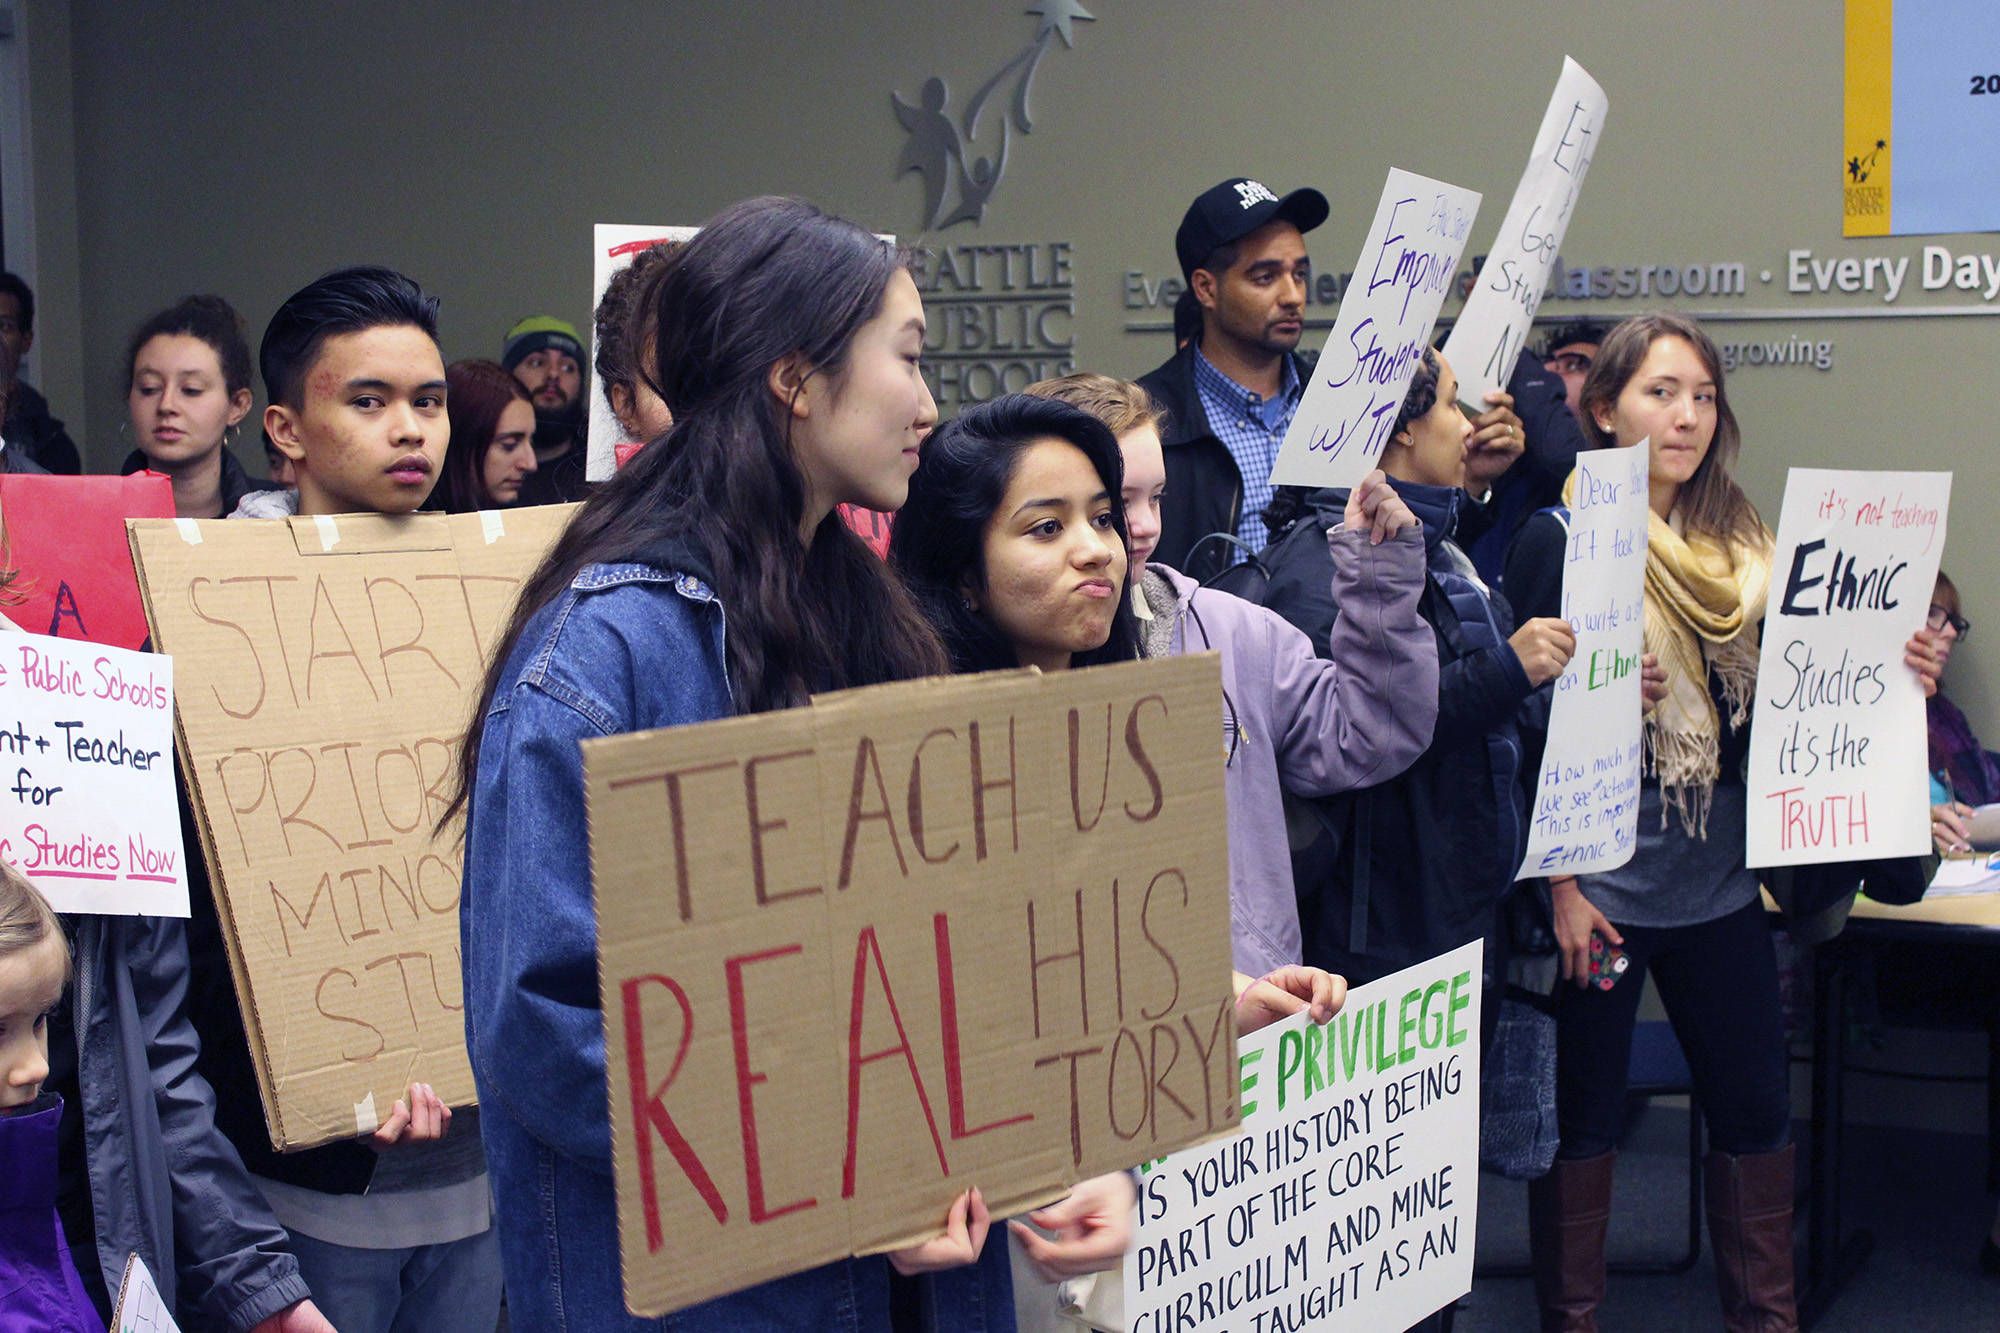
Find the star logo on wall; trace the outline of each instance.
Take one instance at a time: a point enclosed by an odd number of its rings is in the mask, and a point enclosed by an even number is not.
[[[1003,175],[1014,134],[1029,135],[1034,127],[1028,103],[1036,70],[1055,39],[1071,50],[1075,46],[1074,23],[1097,21],[1077,0],[1038,0],[1023,12],[1039,19],[1032,39],[974,92],[961,117],[955,122],[947,109],[951,94],[942,76],[928,78],[913,103],[891,92],[892,110],[905,131],[906,141],[897,162],[896,176],[915,170],[923,178],[925,194],[923,230],[940,230],[964,221],[978,225]],[[979,139],[985,104],[1012,78],[1009,112],[998,120],[998,135],[989,145]]]

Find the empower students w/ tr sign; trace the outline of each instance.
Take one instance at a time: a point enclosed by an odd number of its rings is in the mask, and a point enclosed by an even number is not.
[[[1270,479],[1274,485],[1353,486],[1378,465],[1455,270],[1480,202],[1479,193],[1392,168],[1339,313],[1286,435]]]

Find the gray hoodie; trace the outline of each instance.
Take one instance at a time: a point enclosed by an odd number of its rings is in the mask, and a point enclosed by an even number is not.
[[[1146,566],[1140,585],[1154,620],[1144,630],[1148,655],[1220,651],[1222,664],[1234,967],[1254,977],[1301,960],[1302,945],[1282,798],[1285,791],[1312,798],[1370,786],[1400,775],[1431,743],[1440,681],[1434,634],[1417,610],[1425,582],[1425,550],[1420,529],[1407,529],[1372,547],[1367,533],[1335,528],[1328,533],[1336,601],[1345,611],[1333,627],[1330,659],[1316,657],[1309,638],[1274,612],[1219,590],[1201,588],[1193,579],[1156,562]]]

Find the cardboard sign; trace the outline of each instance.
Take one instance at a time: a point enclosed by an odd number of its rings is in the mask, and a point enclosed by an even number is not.
[[[593,318],[590,333],[591,366],[587,434],[586,476],[591,482],[607,479],[617,467],[619,447],[645,443],[631,440],[612,410],[604,384],[594,371],[598,347],[594,314],[614,276],[633,262],[634,256],[653,245],[665,242],[684,242],[692,238],[700,228],[687,226],[643,226],[616,224],[595,224],[593,228]]]
[[[179,1333],[179,1329],[164,1301],[149,1270],[137,1254],[129,1255],[108,1333]]]
[[[1476,413],[1486,411],[1484,395],[1491,390],[1505,390],[1541,301],[1601,134],[1609,103],[1602,89],[1576,61],[1568,56],[1500,231],[1442,351],[1458,375],[1460,399]]]
[[[185,917],[190,912],[173,763],[173,663],[169,657],[33,634],[0,633],[0,859],[31,878],[57,911]]]
[[[1747,865],[1755,867],[1926,855],[1931,850],[1925,702],[1919,681],[1903,662],[1905,643],[1924,625],[1945,539],[1951,473],[1845,471],[1793,468],[1789,472],[1778,531],[1759,665],[1748,774]]]
[[[0,567],[13,568],[16,576],[0,605],[15,624],[32,632],[137,649],[145,644],[148,632],[124,527],[126,518],[175,516],[171,481],[162,474],[143,472],[124,477],[82,477],[0,473]]]
[[[1548,733],[1525,854],[1517,878],[1595,873],[1624,865],[1634,854],[1641,778],[1643,615],[1644,572],[1647,558],[1649,442],[1631,448],[1586,451],[1579,455],[1563,575],[1562,616],[1576,633],[1576,649],[1564,673],[1555,681]]]
[[[555,506],[451,515],[429,513],[184,524],[149,520],[130,524],[131,544],[156,642],[180,663],[179,739],[274,1147],[297,1149],[372,1131],[414,1078],[432,1083],[449,1106],[470,1105],[475,1095],[464,1043],[458,925],[460,847],[455,831],[434,839],[485,663],[512,610],[516,592],[568,520],[572,506]]]
[[[1042,675],[1027,671],[914,682],[826,696],[806,708],[584,742],[626,1306],[653,1315],[845,1256],[906,1246],[938,1234],[954,1197],[977,1184],[997,1219],[1052,1200],[1076,1180],[1123,1168],[1222,1131],[1237,1121],[1219,659],[1206,655]]]
[[[1477,1219],[1479,1075],[1482,943],[1474,942],[1350,992],[1339,1014],[1322,1028],[1302,1013],[1242,1040],[1243,1119],[1236,1134],[1147,1166],[1141,1179],[1135,1249],[1124,1262],[1124,1327],[1194,1333],[1319,1328],[1406,1329],[1470,1290]]]
[[[1478,193],[1392,168],[1338,316],[1285,438],[1270,479],[1274,485],[1353,486],[1378,464],[1456,268],[1480,200]]]

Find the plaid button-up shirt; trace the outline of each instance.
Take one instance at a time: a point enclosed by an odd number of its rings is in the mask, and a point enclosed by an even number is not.
[[[1260,515],[1274,493],[1269,479],[1285,435],[1301,399],[1304,386],[1291,356],[1283,357],[1283,382],[1279,395],[1266,399],[1240,385],[1212,364],[1196,346],[1193,371],[1195,386],[1210,428],[1228,450],[1237,465],[1243,484],[1243,501],[1237,536],[1253,551],[1261,551],[1270,536]]]

